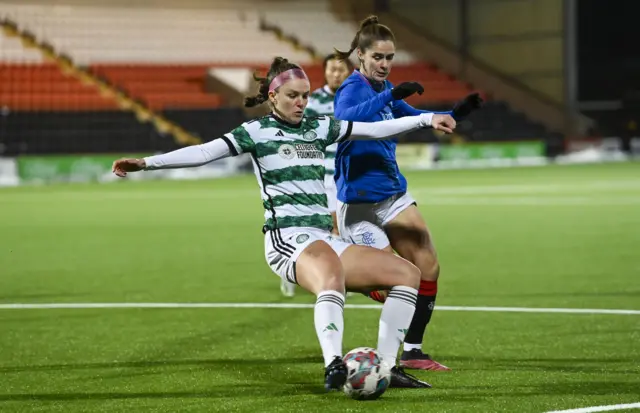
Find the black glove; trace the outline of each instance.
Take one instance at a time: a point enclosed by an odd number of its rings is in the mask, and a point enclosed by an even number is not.
[[[399,100],[404,99],[412,95],[416,92],[421,95],[424,91],[424,89],[419,83],[415,82],[405,82],[396,86],[392,89],[391,94],[394,100]]]
[[[456,103],[453,108],[453,117],[458,120],[467,116],[474,110],[481,108],[483,103],[483,100],[478,93],[474,93],[467,96],[462,100]]]

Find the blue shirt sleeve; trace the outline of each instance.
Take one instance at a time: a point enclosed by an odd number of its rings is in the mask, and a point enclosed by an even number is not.
[[[408,116],[416,116],[422,113],[449,114],[453,117],[453,111],[434,111],[420,110],[415,108],[408,104],[403,100],[398,100],[400,101],[395,101],[394,106],[393,112],[395,117],[398,118]]]
[[[386,105],[392,101],[391,90],[386,90],[367,100],[363,101],[360,98],[359,87],[355,84],[350,84],[345,87],[339,95],[335,103],[334,115],[337,119],[353,121],[368,121],[381,111]]]

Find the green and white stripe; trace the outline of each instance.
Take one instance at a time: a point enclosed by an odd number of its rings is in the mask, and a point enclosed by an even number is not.
[[[328,115],[333,116],[334,112],[334,98],[335,96],[327,85],[316,90],[310,95],[307,107],[304,113],[308,116]],[[332,144],[326,148],[326,156],[325,160],[326,174],[333,176],[335,169],[335,158],[338,144]]]
[[[344,134],[343,123],[328,116],[312,117],[305,116],[299,128],[279,122],[270,115],[244,124],[224,136],[235,146],[238,153],[250,153],[253,159],[254,171],[259,182],[265,215],[265,224],[268,229],[295,227],[313,227],[328,229],[332,228],[332,219],[327,206],[324,183],[325,169],[325,152],[327,146],[335,143]]]

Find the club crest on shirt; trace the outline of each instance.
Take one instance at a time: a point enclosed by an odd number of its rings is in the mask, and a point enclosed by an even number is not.
[[[307,141],[311,141],[317,138],[317,134],[315,131],[311,130],[306,132],[305,132],[303,136],[303,139]]]

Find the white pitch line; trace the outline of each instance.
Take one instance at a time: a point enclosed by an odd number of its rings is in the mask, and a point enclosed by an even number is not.
[[[640,197],[616,197],[604,199],[589,197],[530,197],[512,196],[507,198],[475,197],[451,197],[443,198],[439,197],[415,196],[418,201],[430,205],[435,205],[440,206],[447,205],[480,206],[484,205],[489,206],[572,206],[615,206],[640,205]]]
[[[597,406],[581,408],[565,410],[560,410],[545,412],[548,413],[588,413],[609,411],[631,409],[635,409],[640,408],[640,403],[632,403],[630,404],[623,404],[611,405]]]
[[[466,311],[489,312],[513,312],[536,313],[559,313],[582,314],[605,314],[628,315],[640,315],[640,310],[610,309],[590,309],[568,308],[541,308],[519,307],[484,307],[480,306],[476,307],[460,306],[436,306],[437,310],[452,311]]]
[[[0,310],[41,309],[106,309],[129,308],[235,308],[264,308],[291,309],[309,309],[314,308],[314,304],[292,303],[8,303],[0,305]],[[439,311],[492,312],[540,313],[596,314],[619,315],[640,315],[640,310],[610,309],[549,308],[509,307],[435,306]],[[345,308],[362,309],[382,309],[380,304],[346,304]]]

